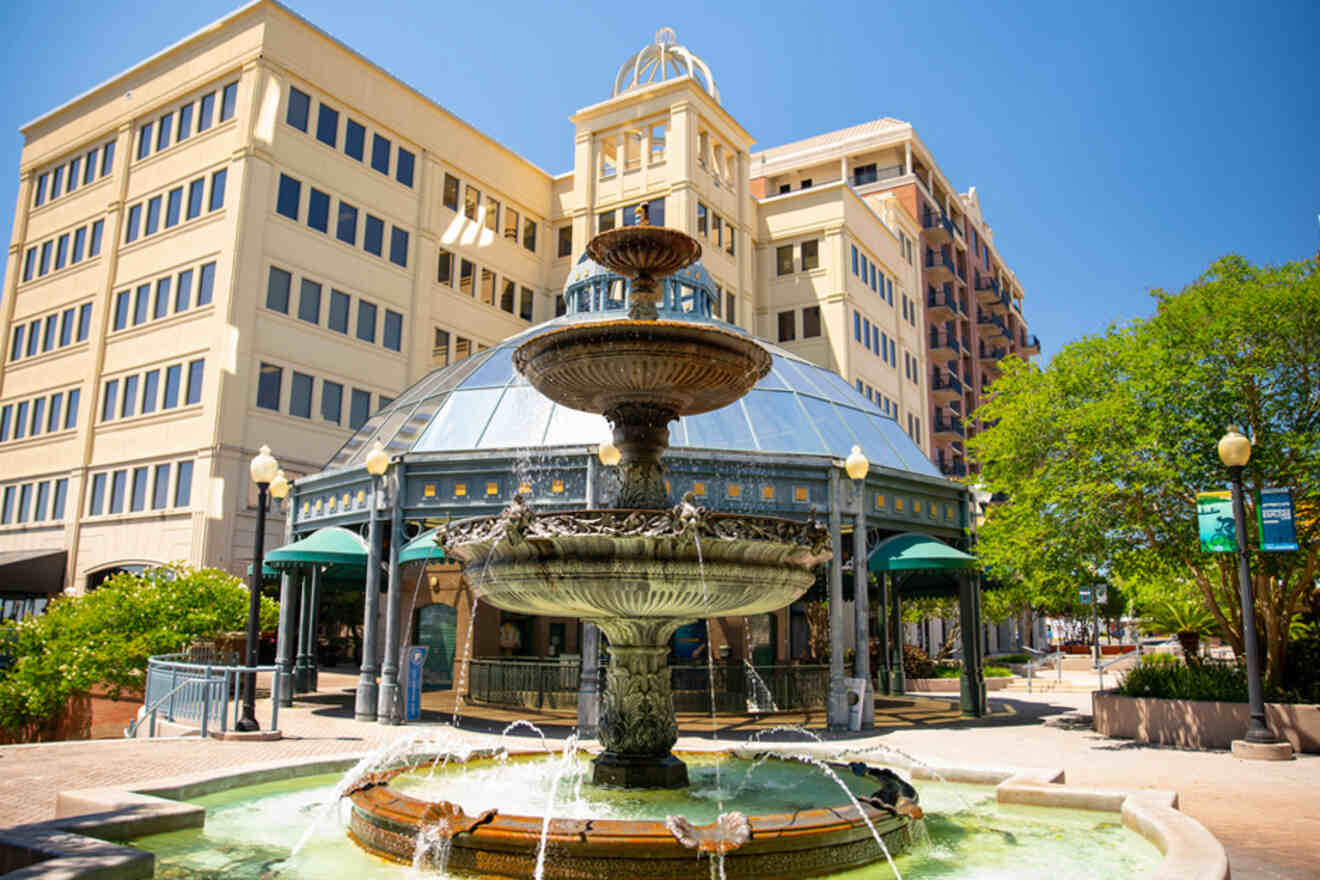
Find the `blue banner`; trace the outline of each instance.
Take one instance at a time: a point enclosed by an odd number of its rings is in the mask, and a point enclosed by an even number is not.
[[[1297,551],[1299,547],[1296,536],[1293,503],[1290,489],[1263,489],[1258,492],[1257,507],[1261,551],[1281,552]]]
[[[420,716],[420,702],[422,689],[423,669],[429,648],[421,644],[421,646],[410,646],[408,652],[405,712],[405,720],[410,721],[418,720]]]

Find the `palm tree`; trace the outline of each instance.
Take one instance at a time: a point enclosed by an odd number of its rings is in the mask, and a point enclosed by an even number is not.
[[[1184,597],[1154,602],[1143,619],[1143,628],[1150,630],[1170,633],[1176,636],[1183,650],[1185,660],[1189,663],[1196,663],[1201,636],[1213,634],[1218,628],[1213,616],[1197,599]]]

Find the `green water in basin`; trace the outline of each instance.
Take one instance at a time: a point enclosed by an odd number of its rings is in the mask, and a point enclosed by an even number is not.
[[[917,785],[930,841],[895,859],[904,878],[1068,878],[1100,880],[1138,876],[1157,865],[1162,857],[1152,845],[1123,826],[1115,813],[997,805],[990,787],[920,781]],[[347,800],[332,808],[338,773],[239,788],[192,800],[208,810],[205,828],[144,837],[132,844],[157,853],[156,878],[262,880],[346,877],[391,880],[417,875],[410,869],[367,855],[346,838]],[[687,755],[692,787],[679,791],[604,791],[590,786],[587,758],[574,759],[560,779],[553,815],[568,818],[661,819],[674,812],[702,825],[723,811],[737,809],[752,815],[847,803],[846,796],[816,768],[794,762],[771,761],[752,771],[753,761],[728,758],[719,763],[719,787],[713,758]],[[497,806],[503,813],[542,815],[561,758],[555,757],[472,762],[399,776],[395,787],[417,798],[454,800],[470,813]],[[890,878],[893,871],[882,861],[838,876],[842,878]],[[875,786],[846,772],[840,775],[856,794],[869,794]],[[318,818],[320,822],[296,857],[290,851]]]

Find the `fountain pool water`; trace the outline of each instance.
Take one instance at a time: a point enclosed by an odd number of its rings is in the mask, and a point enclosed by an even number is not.
[[[929,840],[894,858],[904,877],[985,880],[1047,878],[1066,880],[1136,876],[1156,867],[1162,858],[1154,846],[1120,824],[1117,814],[996,804],[990,787],[924,781],[919,788]],[[377,880],[417,877],[471,877],[388,862],[359,849],[343,834],[352,802],[341,801],[338,822],[324,822],[296,857],[289,854],[311,820],[334,804],[338,774],[249,786],[194,799],[208,810],[205,828],[151,836],[133,843],[157,854],[156,877],[162,880],[314,880],[338,876]],[[718,801],[746,782],[744,791],[724,807],[763,814],[792,808],[800,800],[838,804],[843,797],[834,784],[809,765],[771,760],[746,781],[752,760],[725,757],[722,767],[723,792],[714,790],[713,756],[685,753],[691,784],[687,789],[611,790],[576,783],[592,774],[586,756],[575,757],[559,781],[555,817],[599,817],[639,822],[681,813],[696,825],[715,819]],[[544,808],[561,755],[545,755],[447,764],[428,780],[425,770],[395,778],[401,793],[455,801],[472,815],[497,804],[503,811],[532,816]],[[827,876],[842,878],[891,878],[892,872],[882,859],[877,863]],[[855,794],[866,796],[874,786],[845,772],[841,776]],[[552,837],[547,854],[547,877],[555,869],[558,846]],[[647,876],[663,877],[660,863]],[[696,864],[704,876],[707,859]]]

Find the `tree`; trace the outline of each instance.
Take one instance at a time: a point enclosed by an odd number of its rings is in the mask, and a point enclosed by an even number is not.
[[[1098,573],[1134,578],[1153,571],[1176,572],[1189,581],[1235,650],[1243,650],[1234,556],[1200,552],[1195,519],[1195,493],[1225,488],[1228,479],[1215,447],[1229,423],[1242,425],[1256,445],[1244,478],[1251,493],[1263,487],[1292,487],[1298,510],[1299,552],[1252,554],[1253,583],[1269,682],[1277,684],[1284,665],[1290,619],[1302,607],[1316,577],[1320,543],[1320,347],[1320,278],[1315,260],[1261,268],[1232,255],[1215,262],[1201,278],[1180,292],[1153,291],[1156,314],[1065,346],[1045,369],[1010,358],[975,417],[994,425],[969,442],[989,490],[1007,494],[1009,502],[992,508],[978,536],[982,559],[1032,585],[1041,602],[1057,602]],[[1256,547],[1254,502],[1248,500],[1248,543]]]
[[[0,681],[0,727],[14,734],[34,733],[63,709],[71,697],[102,685],[113,699],[125,689],[138,689],[144,684],[148,656],[179,651],[194,641],[245,628],[249,601],[248,589],[239,579],[220,570],[175,566],[138,575],[121,572],[90,593],[54,600],[43,615],[0,624],[0,641],[15,658],[12,666]],[[278,604],[263,597],[261,603],[261,628],[274,628],[278,618]]]

